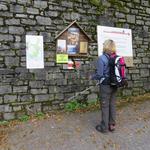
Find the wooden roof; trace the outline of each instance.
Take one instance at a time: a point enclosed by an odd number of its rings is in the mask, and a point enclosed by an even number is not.
[[[73,25],[75,24],[87,37],[91,42],[91,39],[81,27],[77,22],[76,20],[74,21],[69,25],[61,32],[54,38],[56,39],[60,36],[69,28]]]

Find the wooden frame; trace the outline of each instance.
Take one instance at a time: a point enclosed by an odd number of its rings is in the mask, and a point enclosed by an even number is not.
[[[69,57],[87,57],[88,51],[89,40],[90,42],[91,40],[91,39],[85,32],[77,23],[78,22],[74,21],[66,28],[55,38],[57,40],[56,44],[57,43],[56,47],[57,51],[57,53],[67,53]],[[66,43],[66,45],[65,47],[63,43]],[[65,48],[66,46],[66,50]],[[61,44],[63,45],[60,45]]]

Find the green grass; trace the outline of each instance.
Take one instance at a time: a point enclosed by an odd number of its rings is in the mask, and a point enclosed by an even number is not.
[[[45,114],[41,112],[37,112],[35,115],[36,118],[41,119],[45,117]]]
[[[72,100],[74,101],[71,101],[67,103],[66,102],[65,109],[67,111],[68,111],[72,112],[77,110],[81,110],[86,109],[84,110],[91,108],[89,107],[97,106],[97,100],[92,101],[87,103],[88,104],[78,102],[77,100]]]
[[[5,121],[0,121],[0,125],[3,125],[4,126],[9,124],[9,121],[7,121],[3,120]]]
[[[31,118],[27,115],[21,115],[23,116],[19,117],[19,119],[21,122],[25,122],[29,120]]]

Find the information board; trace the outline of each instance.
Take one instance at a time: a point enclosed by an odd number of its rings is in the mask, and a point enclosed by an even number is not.
[[[125,57],[126,65],[129,66],[133,66],[133,59],[132,42],[132,33],[131,29],[118,28],[112,27],[101,26],[97,26],[98,42],[98,55],[101,55],[103,51],[103,45],[104,41],[110,39],[114,41],[116,45],[117,54],[121,56],[124,56]]]

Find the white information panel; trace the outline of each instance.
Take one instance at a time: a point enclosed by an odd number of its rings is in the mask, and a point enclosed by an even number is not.
[[[36,36],[30,35],[26,35],[26,65],[28,69],[44,68],[44,62],[43,47],[43,36]]]
[[[101,55],[103,50],[103,45],[104,41],[110,39],[114,41],[116,45],[117,53],[118,55],[126,57],[125,58],[125,59],[127,66],[133,66],[133,59],[132,42],[132,33],[131,29],[118,28],[112,27],[101,26],[97,26],[98,48],[98,55]]]

